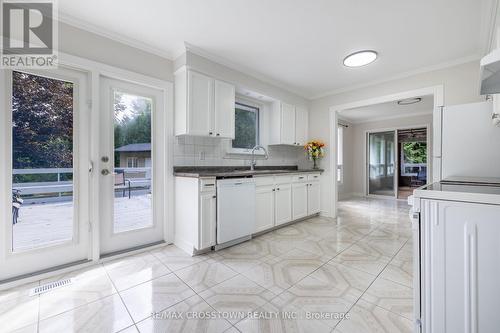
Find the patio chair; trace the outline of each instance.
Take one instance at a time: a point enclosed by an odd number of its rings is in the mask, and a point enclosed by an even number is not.
[[[128,189],[128,196],[129,200],[131,197],[131,184],[130,180],[125,178],[125,172],[123,171],[116,171],[114,175],[115,179],[114,184],[115,191],[118,190],[122,190],[123,192],[122,196],[125,197],[125,194]]]
[[[12,207],[13,225],[14,225],[18,223],[19,211],[23,203],[23,199],[21,198],[20,191],[18,190],[13,190],[12,193]]]

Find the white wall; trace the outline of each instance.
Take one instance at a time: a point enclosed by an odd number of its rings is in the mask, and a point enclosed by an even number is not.
[[[366,138],[366,131],[372,131],[390,129],[399,129],[411,127],[419,127],[432,124],[432,114],[419,116],[399,118],[358,124],[353,125],[350,129],[351,135],[350,142],[347,143],[347,149],[351,151],[350,165],[345,166],[350,171],[349,179],[349,183],[346,184],[346,188],[342,190],[339,187],[339,194],[340,198],[352,195],[364,195],[366,192],[365,186],[366,182],[365,169],[366,162],[365,158]],[[432,150],[432,126],[429,129],[430,147]],[[432,151],[431,149],[429,155],[432,156]]]
[[[483,99],[479,95],[479,65],[478,61],[474,61],[452,67],[416,75],[342,93],[331,95],[312,101],[311,104],[309,118],[309,132],[311,137],[317,138],[326,142],[328,146],[326,150],[327,156],[322,165],[326,170],[322,179],[322,185],[321,189],[322,197],[321,201],[323,214],[327,215],[331,215],[332,193],[332,181],[329,163],[327,161],[331,145],[335,145],[335,142],[330,142],[330,122],[329,108],[333,106],[396,93],[438,85],[444,85],[444,105],[453,105],[480,101]]]
[[[155,55],[96,34],[78,28],[61,22],[59,22],[59,50],[62,52],[110,65],[160,79],[173,82],[173,61],[163,57]]]

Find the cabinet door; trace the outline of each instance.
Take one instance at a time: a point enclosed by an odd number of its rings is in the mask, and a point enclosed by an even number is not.
[[[260,232],[272,228],[274,225],[275,214],[274,195],[275,191],[273,186],[260,186],[256,188],[256,225],[255,232]]]
[[[275,224],[278,225],[292,221],[292,209],[291,184],[277,184],[275,192]]]
[[[292,185],[292,219],[295,220],[304,217],[308,215],[308,183],[298,183]]]
[[[423,316],[429,314],[431,318],[424,318],[426,332],[441,332],[445,333],[466,332],[496,332],[500,326],[498,311],[500,307],[500,287],[497,280],[500,275],[500,263],[498,259],[500,236],[500,207],[494,205],[425,200],[422,209],[422,221],[424,225],[424,239],[430,239],[430,244],[424,243],[424,271],[430,272],[428,277],[424,274],[423,289],[425,304],[431,304],[431,307],[423,309]]]
[[[235,139],[235,87],[232,85],[221,81],[215,80],[215,104],[214,108],[215,118],[215,134],[217,137],[230,138]]]
[[[308,188],[308,200],[307,198],[308,205],[307,203],[308,209],[308,215],[311,215],[316,214],[320,212],[320,186],[319,182],[310,182]]]
[[[214,80],[211,78],[202,74],[192,71],[188,71],[188,104],[187,108],[188,116],[188,130],[187,134],[201,136],[215,135],[214,131],[213,100],[213,90]]]
[[[199,235],[198,250],[207,248],[216,244],[216,192],[206,192],[200,194],[200,206],[199,229]]]
[[[295,141],[297,145],[305,145],[307,141],[308,135],[308,111],[304,109],[298,108],[296,108],[296,136]]]
[[[284,103],[282,103],[281,108],[281,144],[285,144],[294,145],[295,143],[295,107]]]

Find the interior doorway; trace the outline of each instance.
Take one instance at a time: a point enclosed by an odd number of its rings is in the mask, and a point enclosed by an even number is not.
[[[397,145],[399,166],[397,172],[398,181],[397,196],[398,199],[407,199],[413,192],[417,188],[423,185],[427,184],[428,158],[427,153],[428,149],[427,144],[427,128],[423,127],[419,128],[403,129],[397,131],[398,144]]]

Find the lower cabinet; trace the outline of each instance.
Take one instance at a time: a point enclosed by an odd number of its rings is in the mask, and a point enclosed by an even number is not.
[[[199,202],[199,207],[200,211],[199,216],[199,232],[200,236],[198,239],[198,245],[197,249],[204,249],[212,246],[216,244],[216,191],[211,192],[204,192],[200,193]]]
[[[271,176],[257,177],[256,196],[256,224],[255,233],[261,232],[286,223],[312,215],[316,214],[320,212],[320,197],[319,174],[304,175],[302,174],[292,177],[275,177]]]
[[[292,221],[292,191],[291,184],[277,184],[275,194],[275,217],[276,215],[275,224],[276,226]]]
[[[309,183],[297,183],[292,185],[292,219],[294,220],[302,218],[308,216],[308,193]]]
[[[316,214],[320,212],[320,186],[319,181],[313,181],[308,184],[307,191],[307,215],[311,215]]]
[[[260,186],[256,187],[256,225],[255,232],[260,232],[272,228],[274,225],[275,199],[274,201],[275,190],[274,185],[270,186]]]
[[[178,247],[191,254],[195,254],[197,251],[206,249],[216,245],[216,201],[216,178],[210,178],[175,177],[175,235],[174,242]]]

